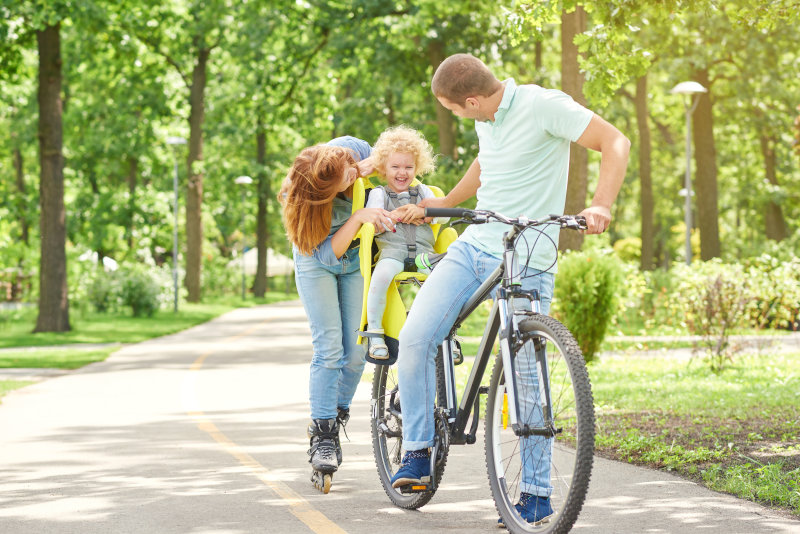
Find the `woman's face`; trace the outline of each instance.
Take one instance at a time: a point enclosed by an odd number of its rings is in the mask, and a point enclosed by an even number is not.
[[[340,186],[339,192],[343,192],[347,190],[355,181],[358,177],[358,173],[355,165],[348,165],[345,169]]]

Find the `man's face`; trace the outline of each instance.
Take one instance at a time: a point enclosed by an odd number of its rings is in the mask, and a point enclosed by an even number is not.
[[[444,97],[437,97],[437,100],[447,109],[457,116],[461,118],[479,120],[487,120],[481,117],[479,105],[477,105],[477,101],[473,102],[474,99],[467,99],[464,107],[451,101]]]

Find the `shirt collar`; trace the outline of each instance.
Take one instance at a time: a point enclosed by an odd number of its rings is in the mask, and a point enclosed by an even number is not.
[[[508,78],[502,82],[504,86],[503,96],[497,110],[494,115],[494,121],[486,121],[489,123],[500,123],[509,109],[513,100],[517,86],[513,78]]]

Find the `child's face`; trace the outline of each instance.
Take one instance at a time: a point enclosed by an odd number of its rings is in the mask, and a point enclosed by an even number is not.
[[[387,158],[386,165],[386,177],[387,183],[392,190],[396,192],[403,192],[408,190],[410,184],[415,177],[415,159],[413,155],[409,153],[393,153]]]

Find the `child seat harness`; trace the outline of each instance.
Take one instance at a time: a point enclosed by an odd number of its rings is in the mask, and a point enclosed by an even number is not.
[[[417,272],[417,267],[415,261],[418,253],[425,252],[432,253],[434,240],[433,231],[429,224],[417,225],[406,223],[396,223],[396,228],[401,231],[396,233],[384,232],[378,241],[378,246],[381,253],[381,258],[388,257],[404,262],[404,271],[411,272]],[[421,196],[419,186],[408,187],[408,198],[393,191],[386,186],[380,186],[384,193],[384,207],[388,212],[407,204],[418,204]]]

